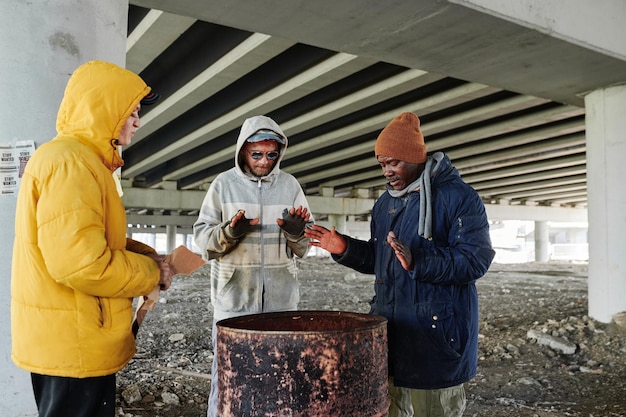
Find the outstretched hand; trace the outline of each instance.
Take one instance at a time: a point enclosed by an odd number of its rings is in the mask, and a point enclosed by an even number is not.
[[[413,259],[412,254],[409,249],[404,243],[397,239],[394,232],[390,231],[387,237],[387,241],[390,245],[394,251],[397,258],[400,262],[403,268],[408,271],[413,269]]]
[[[305,229],[306,224],[309,220],[311,216],[307,208],[300,205],[297,209],[293,207],[290,209],[285,209],[282,218],[277,218],[276,221],[279,227],[289,234],[295,236],[301,236]]]
[[[337,233],[334,226],[330,230],[322,226],[314,224],[309,228],[305,228],[304,235],[311,240],[308,245],[319,247],[326,250],[332,254],[339,255],[344,253],[347,247],[347,243],[345,239],[341,234]]]
[[[260,218],[251,219],[245,218],[245,210],[240,210],[232,217],[228,226],[230,229],[230,233],[233,238],[237,239],[242,237],[249,232],[252,226],[256,225],[260,222]]]

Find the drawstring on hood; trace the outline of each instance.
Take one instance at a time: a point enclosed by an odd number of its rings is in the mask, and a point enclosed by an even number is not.
[[[115,155],[120,155],[120,157],[119,161],[121,161],[121,165],[119,166],[123,166],[124,162],[122,158],[121,160],[121,155],[119,149],[119,140],[115,138],[111,140],[111,147],[112,147],[114,151],[112,155],[110,167],[115,166],[117,162],[115,161],[118,160]]]

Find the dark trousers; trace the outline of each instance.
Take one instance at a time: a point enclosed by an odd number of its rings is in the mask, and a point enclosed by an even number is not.
[[[116,374],[100,377],[82,378],[84,379],[42,375],[31,373],[31,379],[39,417],[114,417],[115,409]]]

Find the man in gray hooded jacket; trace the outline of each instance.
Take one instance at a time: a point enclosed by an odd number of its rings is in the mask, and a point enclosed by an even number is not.
[[[216,324],[219,320],[254,313],[297,309],[299,293],[294,256],[304,257],[308,250],[308,239],[304,235],[305,223],[313,221],[304,192],[295,178],[279,168],[289,140],[277,123],[267,116],[255,116],[245,120],[241,128],[236,147],[234,167],[218,175],[211,185],[203,201],[199,216],[193,227],[195,243],[203,252],[210,265],[211,300],[214,310],[212,337],[214,353],[216,349]],[[212,417],[217,416],[218,397],[217,388],[217,360],[213,359],[212,384],[207,416]]]

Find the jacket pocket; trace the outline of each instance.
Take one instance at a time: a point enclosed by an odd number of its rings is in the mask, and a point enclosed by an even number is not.
[[[225,279],[221,276],[217,283],[215,290],[214,306],[217,310],[224,311],[238,312],[243,311],[255,311],[260,301],[259,294],[261,290],[259,283],[259,274],[258,270],[249,268],[235,268],[229,278]]]
[[[416,304],[416,316],[420,328],[422,328],[435,348],[446,355],[453,358],[460,358],[466,338],[462,324],[457,323],[456,317],[450,304],[442,302],[434,302],[430,303],[422,303]]]
[[[110,329],[112,322],[112,315],[110,305],[110,300],[107,298],[97,297],[100,313],[100,320],[99,324],[101,328],[106,329]]]
[[[292,310],[297,309],[300,296],[299,290],[300,284],[294,270],[286,267],[280,267],[276,268],[267,268],[265,272],[265,278],[264,285],[265,291],[262,299],[263,305],[263,311]]]

